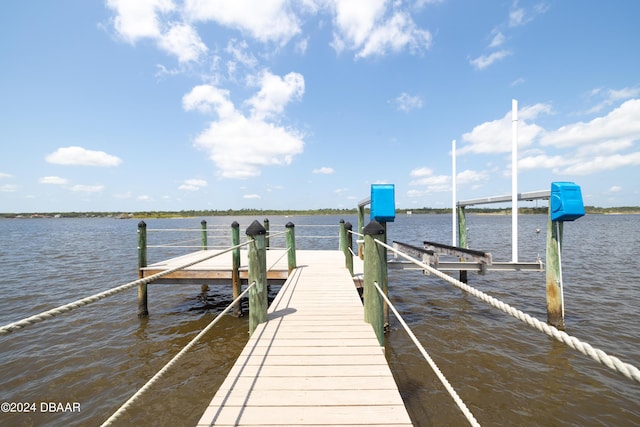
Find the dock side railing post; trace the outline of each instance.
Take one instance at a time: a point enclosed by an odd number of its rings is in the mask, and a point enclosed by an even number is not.
[[[349,271],[353,277],[353,256],[352,249],[353,245],[352,226],[351,222],[344,222],[344,220],[340,220],[340,250],[344,253],[345,259],[345,266]]]
[[[288,275],[297,267],[296,258],[295,233],[295,226],[292,222],[288,222],[285,226],[286,230],[286,246],[288,251],[287,255],[288,263]]]
[[[364,205],[359,205],[358,208],[358,231],[359,235],[363,234],[365,215],[365,209]],[[362,243],[358,243],[358,255],[361,260],[364,259],[364,248]]]
[[[208,248],[207,233],[207,221],[203,219],[201,222],[201,242],[202,250],[207,250]]]
[[[267,218],[265,218],[263,222],[263,224],[265,231],[265,248],[268,249],[270,248],[270,237],[269,239],[270,226],[269,219]]]
[[[241,283],[239,274],[240,260],[240,248],[238,247],[232,250],[232,286],[233,300],[237,299],[241,292]],[[231,224],[232,246],[238,246],[240,243],[239,223],[235,221]],[[241,302],[238,302],[233,309],[233,315],[237,317],[243,316]]]
[[[266,230],[258,221],[254,221],[246,230],[246,235],[253,240],[249,243],[248,258],[248,281],[249,285],[256,283],[249,291],[249,334],[251,336],[259,324],[265,322],[267,318],[268,299],[267,290],[266,263],[266,246],[265,242]]]
[[[384,331],[385,327],[384,312],[384,301],[382,297],[375,288],[374,283],[377,283],[382,290],[386,292],[387,277],[386,256],[386,249],[381,245],[376,244],[376,240],[385,241],[385,229],[381,224],[374,220],[369,223],[363,230],[364,240],[364,320],[371,324],[378,339],[380,345],[384,347]]]
[[[138,277],[143,279],[144,273],[142,269],[147,266],[147,235],[146,224],[143,220],[138,223]],[[138,317],[141,318],[149,316],[148,307],[147,283],[138,285]]]

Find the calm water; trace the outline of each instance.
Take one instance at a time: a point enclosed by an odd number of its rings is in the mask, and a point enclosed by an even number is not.
[[[480,423],[484,425],[571,426],[640,425],[640,386],[437,278],[414,271],[390,270],[390,293],[392,301]],[[230,288],[213,285],[205,295],[198,286],[150,285],[149,298],[150,318],[138,320],[135,288],[0,338],[0,395],[3,402],[36,402],[36,414],[0,413],[0,426],[71,426],[101,424],[162,367],[230,302]],[[0,326],[136,279],[137,253],[137,220],[91,219],[0,219]],[[568,333],[633,365],[640,366],[640,216],[593,216],[565,224],[563,258],[566,321]],[[157,426],[194,425],[247,340],[248,319],[227,316],[119,420],[119,425]],[[409,411],[416,426],[464,425],[466,421],[393,317],[386,352]],[[470,272],[468,283],[544,321],[546,317],[544,272],[491,272],[483,277]],[[470,247],[491,252],[497,262],[510,260],[510,216],[468,216]],[[451,243],[450,217],[435,215],[400,216],[388,228],[388,239],[420,245],[423,240]],[[270,218],[272,232],[279,231],[288,220],[295,223],[298,248],[336,249],[337,239],[312,240],[310,236],[337,235],[339,216]],[[533,261],[545,253],[546,216],[520,216],[520,261]],[[230,225],[235,220],[241,224],[241,236],[254,217],[208,218],[211,245],[228,245]],[[183,245],[199,245],[199,232],[149,232],[149,245],[191,240]],[[147,220],[149,229],[200,228],[200,219]],[[41,402],[80,403],[80,412],[54,413],[41,411]],[[191,250],[150,248],[150,263]],[[272,246],[283,245],[277,238],[272,238]],[[357,225],[356,216],[343,218]]]

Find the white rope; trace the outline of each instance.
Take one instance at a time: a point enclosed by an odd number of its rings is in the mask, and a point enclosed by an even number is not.
[[[288,254],[288,253],[291,248],[287,248],[285,249],[284,249],[282,254],[267,268],[267,271],[271,271],[275,266],[284,256]]]
[[[35,315],[29,317],[6,325],[0,328],[0,336],[8,334],[14,331],[48,319],[58,315],[108,297],[127,290],[138,285],[142,285],[150,283],[166,275],[218,256],[245,245],[251,242],[252,240],[245,242],[222,251],[211,254],[192,262],[167,270],[152,275],[102,292]]]
[[[472,426],[480,426],[480,425],[444,375],[421,344],[390,301],[379,286],[377,282],[373,283],[379,293],[393,312],[411,339],[423,356],[455,402],[466,418]]]
[[[220,313],[216,316],[212,322],[208,325],[194,338],[177,354],[159,371],[131,397],[108,419],[100,426],[104,427],[109,426],[121,416],[131,406],[139,399],[141,395],[157,382],[172,366],[176,364],[179,359],[197,343],[235,304],[238,303],[255,284],[255,281],[249,286],[232,302]]]
[[[640,370],[633,365],[623,362],[619,359],[591,346],[587,343],[583,343],[578,339],[523,312],[514,308],[507,304],[476,289],[438,270],[407,255],[380,241],[376,240],[377,243],[391,250],[395,253],[474,296],[488,303],[492,306],[518,319],[532,327],[563,343],[609,368],[640,384]]]

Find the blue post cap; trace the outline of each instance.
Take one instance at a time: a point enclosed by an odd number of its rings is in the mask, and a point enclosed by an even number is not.
[[[576,184],[572,182],[551,182],[550,209],[550,216],[552,221],[572,221],[585,215],[583,201],[580,187]]]
[[[394,198],[395,188],[393,184],[372,184],[371,189],[371,208],[370,219],[380,222],[393,222],[395,219],[395,196]]]

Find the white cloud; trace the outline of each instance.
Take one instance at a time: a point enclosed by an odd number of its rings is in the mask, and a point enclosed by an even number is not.
[[[132,192],[126,192],[124,193],[117,193],[113,195],[114,198],[119,199],[129,199],[133,197],[133,196]]]
[[[329,167],[322,167],[313,170],[312,173],[317,174],[332,174],[335,172],[333,168]]]
[[[510,10],[508,23],[509,27],[518,27],[527,24],[535,19],[540,15],[548,11],[550,6],[542,2],[537,3],[528,9],[520,6],[518,0],[514,0]]]
[[[258,65],[258,61],[252,53],[248,51],[249,47],[247,41],[238,41],[235,39],[230,39],[224,51],[232,57],[227,62],[227,68],[230,78],[234,79],[238,64],[240,64],[249,69],[253,69]]]
[[[512,54],[506,50],[499,50],[501,51],[494,52],[488,55],[483,55],[469,61],[471,65],[477,69],[482,70],[493,64],[493,63],[502,59]]]
[[[114,26],[119,35],[128,42],[134,44],[139,38],[159,38],[163,29],[158,15],[164,13],[172,12],[175,8],[174,3],[170,0],[139,0],[135,1],[125,0],[107,0],[107,6],[116,12],[116,16],[114,19]]]
[[[408,112],[414,109],[418,109],[422,107],[423,103],[422,99],[418,96],[412,96],[406,93],[403,93],[391,101],[390,102],[399,110],[406,112]]]
[[[462,140],[468,144],[458,149],[457,154],[474,153],[506,153],[511,151],[512,141],[512,112],[510,111],[501,119],[483,123],[477,126],[470,132],[463,134]],[[543,133],[544,129],[538,125],[528,122],[536,119],[538,116],[551,113],[551,108],[549,104],[533,104],[535,105],[522,107],[518,112],[518,147],[526,147],[532,144],[535,139]]]
[[[548,132],[541,138],[541,144],[547,146],[564,147],[618,140],[640,140],[640,106],[640,99],[633,99],[626,102],[603,117],[599,117],[594,119],[589,122],[580,122],[564,126],[554,131]]]
[[[46,161],[49,163],[65,165],[77,165],[90,166],[111,167],[120,165],[123,161],[119,158],[101,151],[88,150],[82,147],[76,146],[60,148],[46,157]]]
[[[419,28],[408,13],[398,10],[394,10],[389,13],[388,5],[398,6],[402,3],[391,3],[384,0],[375,0],[367,2],[357,2],[350,0],[333,0],[334,23],[335,27],[333,37],[332,46],[339,53],[346,49],[356,51],[356,58],[363,58],[384,55],[390,52],[398,52],[406,49],[414,53],[430,48],[432,41],[432,36],[430,32]]]
[[[187,179],[178,187],[180,190],[193,191],[197,191],[204,187],[208,185],[207,181],[202,179]]]
[[[176,56],[180,62],[198,61],[199,57],[209,51],[207,47],[202,41],[194,28],[189,25],[181,24],[174,24],[168,31],[159,38],[159,46],[167,52]]]
[[[283,45],[300,32],[299,20],[290,7],[290,2],[286,0],[257,1],[251,0],[185,0],[185,11],[188,17],[195,21],[214,21],[221,25],[239,30],[262,42],[275,42]]]
[[[18,190],[18,186],[11,184],[5,184],[0,186],[0,192],[15,192]]]
[[[510,11],[509,16],[509,26],[513,27],[522,25],[524,24],[526,19],[525,10],[522,8],[514,8]]]
[[[608,190],[611,192],[618,192],[622,191],[622,187],[620,186],[613,186]]]
[[[574,161],[573,164],[558,172],[561,174],[578,175],[585,175],[608,170],[612,170],[627,166],[640,166],[640,152],[636,152],[629,154],[618,154],[607,156],[600,156],[589,159],[582,159],[579,161]]]
[[[170,14],[175,12],[179,15],[178,7],[170,0],[107,0],[107,6],[115,12],[114,27],[118,35],[127,42],[133,44],[140,39],[150,39],[155,41],[159,48],[176,57],[182,63],[196,61],[209,50],[202,40],[194,27],[187,23],[172,20]]]
[[[300,100],[305,90],[305,84],[303,76],[297,73],[289,73],[283,78],[273,74],[268,71],[263,71],[259,76],[254,79],[256,84],[261,87],[259,92],[245,102],[252,107],[252,115],[255,119],[262,120],[282,114],[286,105],[292,100]]]
[[[414,169],[410,171],[410,176],[413,177],[420,177],[429,176],[433,174],[433,170],[429,168],[425,167],[420,168]]]
[[[291,163],[294,155],[301,153],[303,149],[302,136],[295,131],[283,128],[264,121],[248,118],[240,114],[236,114],[232,117],[211,123],[208,129],[203,132],[196,138],[195,145],[209,153],[209,157],[218,168],[221,176],[227,178],[246,178],[260,175],[260,167],[275,165],[287,165]]]
[[[604,108],[609,107],[620,101],[626,100],[637,97],[640,93],[640,87],[626,87],[628,88],[603,90],[602,88],[598,88],[591,91],[590,97],[597,97],[602,99],[599,103],[590,109],[587,113],[597,113],[603,110]]]
[[[214,109],[220,118],[227,118],[235,115],[235,108],[233,104],[229,99],[230,93],[228,90],[222,89],[209,85],[200,85],[194,87],[188,94],[184,95],[182,100],[183,108],[187,111],[197,110],[202,113],[211,113]]]
[[[640,115],[640,100],[635,99],[627,101],[617,108],[603,116],[594,119],[588,122],[579,122],[563,126],[556,130],[539,132],[538,139],[540,146],[562,151],[556,154],[550,155],[539,149],[529,151],[526,155],[519,159],[518,163],[520,170],[541,169],[550,169],[554,174],[565,175],[586,175],[608,170],[613,170],[623,167],[640,165],[640,151],[636,149],[636,144],[640,139],[640,125],[637,119]],[[530,109],[532,118],[538,116],[534,109]]]
[[[247,194],[242,197],[245,199],[261,199],[261,196],[257,194]]]
[[[153,199],[151,196],[147,195],[141,195],[137,197],[136,198],[137,201],[148,202],[153,201]]]
[[[494,36],[490,44],[489,45],[490,48],[495,48],[500,46],[504,44],[506,38],[502,32],[498,31],[496,32],[495,32]]]
[[[482,171],[464,170],[464,171],[457,173],[457,183],[462,184],[477,183],[486,181],[489,179],[489,175],[486,172]]]
[[[285,107],[291,100],[300,98],[304,92],[304,79],[298,73],[289,73],[283,78],[264,71],[254,82],[261,85],[259,91],[244,104],[251,106],[251,113],[248,117],[236,109],[229,99],[230,93],[210,85],[202,85],[194,87],[191,92],[183,97],[183,107],[187,110],[195,110],[206,112],[214,110],[220,119],[211,123],[195,140],[195,146],[208,152],[210,158],[218,168],[220,176],[228,178],[246,178],[259,175],[261,167],[273,165],[287,165],[292,162],[293,156],[303,151],[303,136],[295,130],[276,125],[267,120],[278,119]]]
[[[39,179],[39,183],[45,184],[62,185],[67,184],[68,180],[64,178],[56,176],[46,176]]]
[[[0,172],[0,179],[3,179],[12,178],[12,175],[7,173],[4,173]]]
[[[446,175],[433,175],[433,171],[428,168],[425,167],[421,168],[415,169],[410,172],[410,176],[416,179],[409,182],[409,186],[416,186],[425,187],[424,189],[419,191],[420,195],[427,193],[448,191],[451,187],[451,177]],[[418,196],[417,192],[414,196]]]
[[[77,192],[94,193],[100,192],[103,191],[105,187],[102,185],[82,185],[78,184],[71,187],[71,191]]]

